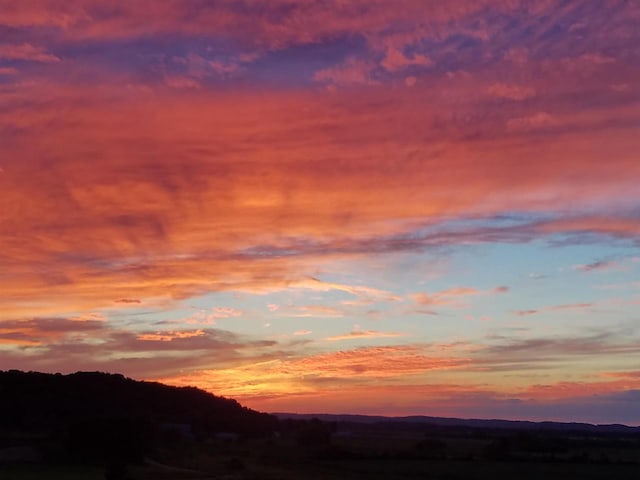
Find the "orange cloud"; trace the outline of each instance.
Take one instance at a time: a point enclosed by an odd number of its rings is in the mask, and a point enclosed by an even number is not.
[[[620,379],[607,381],[595,381],[573,382],[566,381],[549,384],[544,384],[532,385],[522,392],[522,395],[539,400],[561,399],[565,398],[584,397],[609,394],[617,392],[640,389],[640,379],[630,376],[623,376]]]
[[[411,298],[420,305],[427,306],[450,305],[459,305],[459,299],[462,299],[466,297],[487,294],[501,294],[509,291],[509,287],[505,286],[499,286],[487,291],[481,291],[474,288],[464,287],[457,287],[451,288],[430,294],[424,293],[411,294]]]
[[[606,372],[602,375],[605,377],[624,378],[632,378],[630,379],[640,378],[640,370],[636,371],[632,371],[612,372]]]
[[[204,335],[205,333],[204,331],[199,329],[200,330],[186,331],[169,331],[149,333],[144,333],[137,335],[137,340],[150,341],[158,341],[169,342],[175,339],[180,339],[196,337]]]
[[[108,103],[92,96],[92,91],[27,85],[15,93],[26,105],[21,111],[0,113],[0,123],[24,132],[3,145],[6,158],[20,158],[20,162],[4,162],[0,182],[2,234],[0,244],[7,276],[1,278],[3,316],[53,315],[61,311],[95,309],[130,297],[153,302],[199,294],[210,290],[337,289],[364,298],[394,300],[396,295],[364,287],[325,284],[308,276],[321,257],[355,255],[371,251],[420,248],[430,245],[465,243],[475,238],[437,225],[450,216],[501,212],[508,196],[511,208],[535,212],[567,203],[588,205],[595,198],[626,198],[640,176],[634,153],[635,136],[624,128],[607,131],[606,141],[597,131],[585,136],[578,131],[545,140],[545,156],[539,157],[528,136],[464,139],[466,126],[438,127],[433,111],[416,107],[424,101],[445,112],[448,98],[433,96],[430,88],[364,93],[275,93],[269,98],[248,93],[198,96],[161,91],[144,95],[107,90]],[[634,234],[635,219],[571,217],[530,226],[526,237],[562,231],[591,231],[622,235]],[[410,233],[418,218],[438,233],[421,239]],[[619,154],[612,157],[602,149],[616,143]],[[435,124],[432,134],[410,125]],[[388,98],[383,104],[371,103],[372,95]],[[83,160],[88,154],[94,158],[90,167]],[[297,111],[315,112],[301,119]],[[65,118],[56,114],[66,104]],[[455,83],[445,88],[455,92],[459,87]],[[330,169],[324,159],[335,159]]]
[[[389,379],[420,374],[430,371],[460,368],[468,363],[467,359],[426,355],[421,348],[413,346],[389,346],[385,347],[367,347],[351,350],[319,354],[289,359],[272,360],[226,369],[196,371],[189,374],[162,378],[161,381],[177,385],[197,384],[213,392],[245,399],[255,397],[305,394],[318,392],[329,384],[337,385],[350,384],[367,384],[373,379]]]
[[[398,301],[402,298],[387,291],[360,285],[350,285],[331,282],[325,282],[312,277],[302,279],[288,283],[288,288],[299,288],[327,292],[333,290],[342,291],[361,298],[362,299],[369,299],[383,301]]]

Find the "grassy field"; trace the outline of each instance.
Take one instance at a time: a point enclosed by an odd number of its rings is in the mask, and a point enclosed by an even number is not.
[[[223,467],[228,460],[220,458],[211,458],[209,473],[197,473],[146,466],[130,467],[127,478],[134,480],[199,480],[212,479],[247,480],[296,480],[302,478],[309,480],[350,480],[429,479],[454,480],[458,479],[527,480],[612,480],[637,480],[640,476],[640,465],[608,464],[546,463],[465,461],[368,459],[364,460],[302,460],[280,462],[275,459],[269,462],[259,461],[248,456],[242,459],[243,468],[232,472]],[[0,468],[0,480],[104,480],[104,473],[102,468],[25,465]]]
[[[0,467],[0,480],[105,480],[104,469],[95,467],[28,465],[17,465],[9,467]],[[224,478],[224,475],[189,472],[161,468],[150,466],[133,466],[128,468],[127,478],[133,480],[211,480]]]
[[[483,462],[439,461],[410,461],[368,460],[366,461],[352,461],[330,462],[323,465],[309,465],[307,478],[356,480],[365,479],[372,480],[381,479],[440,479],[444,480],[473,479],[511,480],[515,478],[519,480],[598,480],[602,479],[633,480],[640,478],[640,467],[636,465],[606,465],[531,463]]]
[[[619,436],[575,436],[567,434],[550,434],[490,432],[463,432],[449,429],[439,432],[364,430],[351,435],[328,437],[304,437],[295,431],[269,438],[232,441],[182,439],[157,447],[144,465],[130,465],[123,480],[300,480],[438,480],[473,479],[516,480],[640,480],[640,438]],[[4,466],[0,465],[0,480],[105,480],[105,470],[99,467],[27,465]]]

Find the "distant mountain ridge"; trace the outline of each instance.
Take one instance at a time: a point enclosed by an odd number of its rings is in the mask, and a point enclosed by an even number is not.
[[[539,422],[520,420],[486,419],[468,419],[426,416],[413,416],[397,417],[375,416],[352,414],[309,414],[281,413],[271,413],[280,419],[307,420],[314,418],[327,422],[344,422],[364,424],[427,424],[445,427],[460,427],[513,430],[538,430],[551,431],[555,430],[585,432],[610,433],[640,433],[640,426],[630,426],[619,424],[611,424],[601,425],[578,422],[563,422],[545,421]]]

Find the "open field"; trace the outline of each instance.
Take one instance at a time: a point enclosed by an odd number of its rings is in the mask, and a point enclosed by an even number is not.
[[[356,450],[344,446],[327,449],[310,450],[298,447],[287,442],[253,441],[228,444],[193,445],[189,450],[184,448],[172,460],[176,467],[170,468],[154,465],[133,465],[128,467],[125,479],[138,480],[195,480],[218,479],[255,480],[292,480],[302,478],[313,480],[343,479],[347,480],[406,479],[499,479],[591,480],[606,479],[635,480],[640,477],[640,464],[624,463],[600,463],[593,461],[551,461],[545,458],[538,461],[489,461],[485,459],[463,459],[459,458],[423,459],[402,454],[402,449],[378,457],[376,439],[369,444],[376,447],[370,450],[363,447],[363,438]],[[6,480],[105,480],[104,469],[99,467],[43,465],[16,465],[0,467],[0,479]],[[467,451],[468,444],[459,452]]]
[[[3,480],[97,480],[104,480],[103,468],[94,467],[70,466],[35,465],[16,465],[12,466],[0,467],[0,478]]]

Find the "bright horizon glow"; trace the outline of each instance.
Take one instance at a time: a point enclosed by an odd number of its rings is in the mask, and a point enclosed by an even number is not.
[[[195,385],[262,411],[438,416],[640,424],[640,51],[640,5],[632,2],[455,0],[245,1],[206,2],[142,0],[115,4],[106,0],[0,2],[0,368],[60,372],[100,370],[177,385]]]

